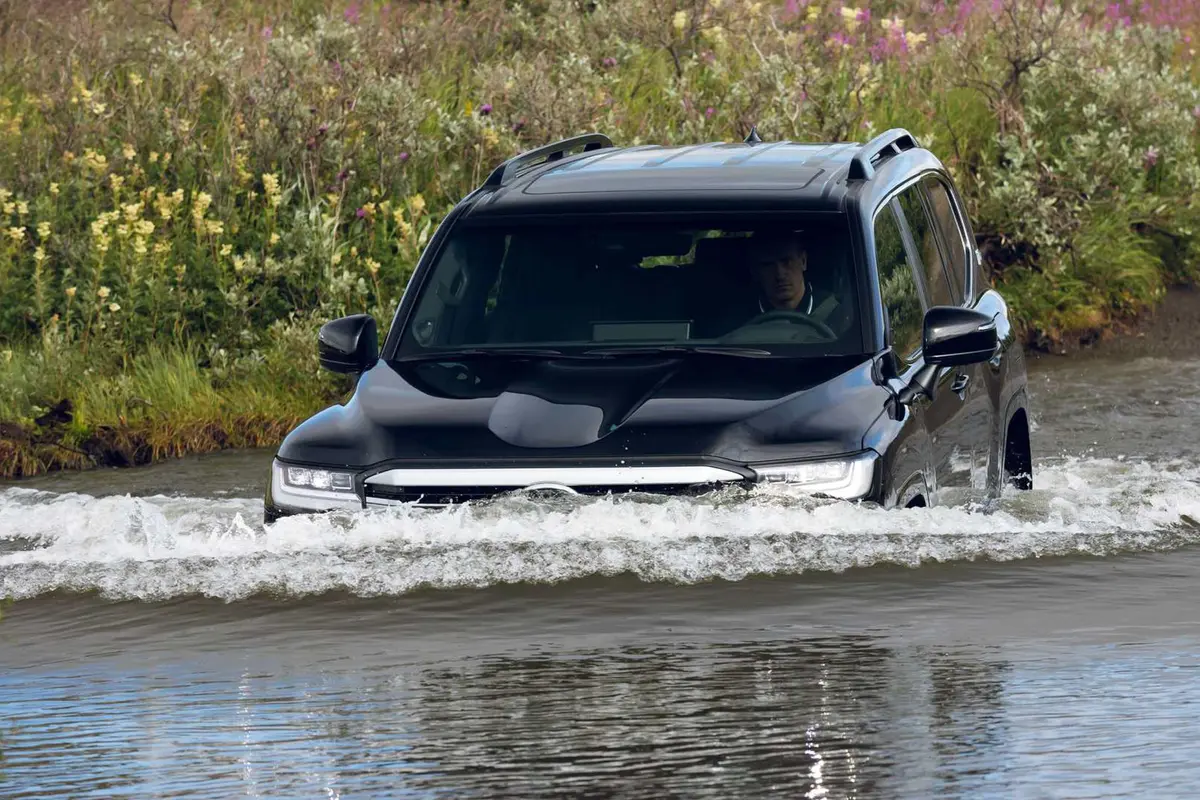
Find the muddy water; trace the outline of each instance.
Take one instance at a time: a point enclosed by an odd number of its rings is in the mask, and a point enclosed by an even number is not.
[[[550,508],[512,501],[461,510],[289,519],[264,532],[259,498],[269,453],[225,454],[146,469],[61,475],[0,490],[0,595],[15,598],[0,626],[0,797],[262,797],[502,796],[1071,797],[1189,796],[1200,790],[1200,462],[1200,360],[1074,358],[1033,364],[1037,490],[1003,499],[997,509],[917,509],[891,512],[767,496],[726,496],[701,500],[594,500]]]

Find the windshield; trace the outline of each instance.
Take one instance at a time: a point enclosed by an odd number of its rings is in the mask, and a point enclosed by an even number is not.
[[[707,347],[748,348],[774,355],[814,357],[864,352],[856,273],[845,214],[795,215],[785,227],[747,224],[647,223],[608,222],[599,216],[577,223],[456,226],[422,286],[395,355],[415,357],[445,350],[538,348],[550,352],[644,353],[657,347],[674,353]]]

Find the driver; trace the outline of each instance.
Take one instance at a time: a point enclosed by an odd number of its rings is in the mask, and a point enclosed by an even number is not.
[[[753,236],[749,261],[752,277],[759,294],[759,312],[776,310],[799,311],[811,315],[814,309],[815,292],[811,290],[805,278],[808,262],[807,251],[796,237],[776,234]]]

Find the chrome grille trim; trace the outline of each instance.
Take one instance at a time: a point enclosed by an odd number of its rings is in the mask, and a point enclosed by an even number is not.
[[[692,485],[746,480],[743,475],[731,470],[701,465],[681,466],[603,467],[419,468],[394,468],[366,478],[365,484],[401,488],[410,486],[451,488],[476,486],[521,488],[540,483],[551,483],[575,486],[635,487],[642,485]]]

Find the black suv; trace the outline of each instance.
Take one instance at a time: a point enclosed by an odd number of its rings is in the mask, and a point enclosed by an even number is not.
[[[326,323],[317,343],[323,367],[358,377],[352,398],[306,420],[286,437],[276,456],[265,500],[267,522],[286,514],[398,504],[440,506],[520,491],[590,495],[626,492],[693,494],[723,487],[775,483],[785,490],[902,507],[993,499],[1004,485],[1032,488],[1025,365],[1003,298],[987,284],[964,206],[941,162],[903,129],[892,129],[865,144],[763,142],[754,131],[744,142],[616,148],[604,134],[577,136],[519,155],[501,165],[445,218],[417,265],[381,348],[374,319],[359,314]]]

